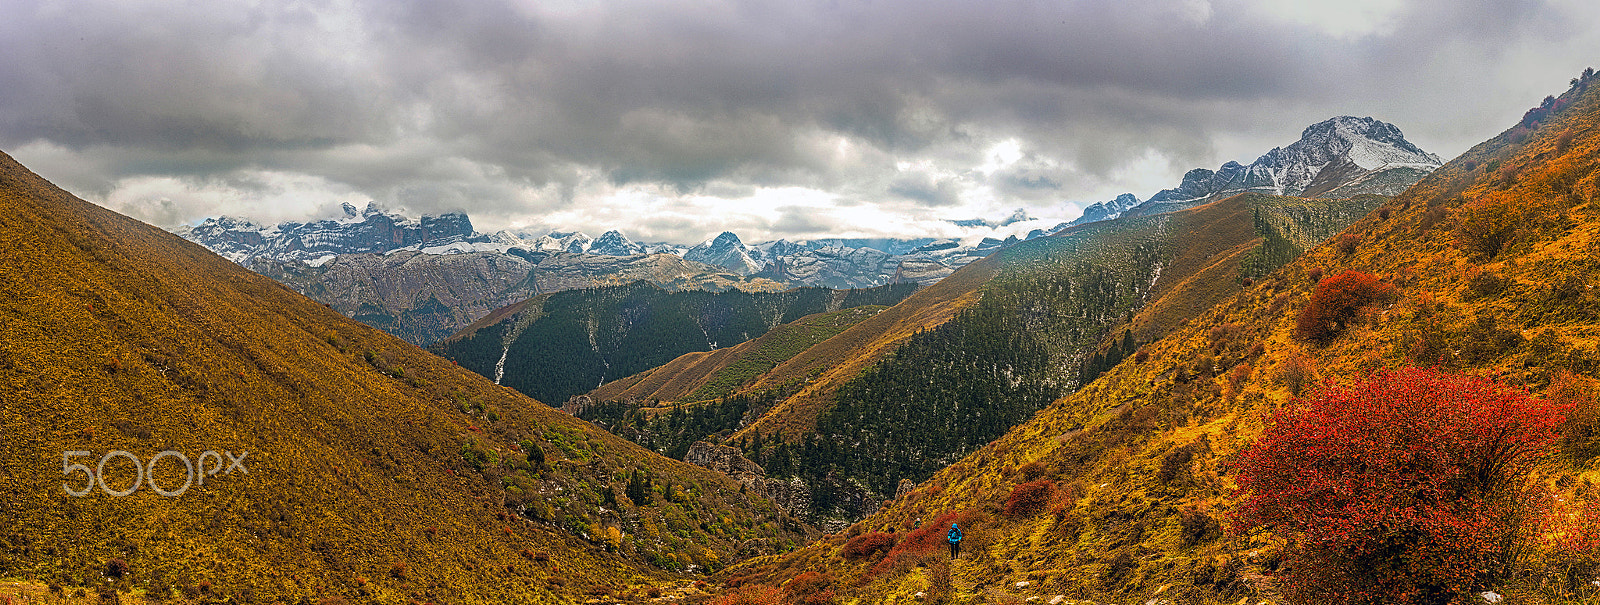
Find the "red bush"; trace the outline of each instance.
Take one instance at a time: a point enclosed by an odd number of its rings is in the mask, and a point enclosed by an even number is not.
[[[833,603],[835,592],[831,587],[835,579],[830,575],[812,571],[808,571],[796,576],[783,585],[784,602],[791,605],[829,605]]]
[[[1302,310],[1296,321],[1295,336],[1303,340],[1325,343],[1343,331],[1347,323],[1354,319],[1363,308],[1376,302],[1392,300],[1396,293],[1392,285],[1380,281],[1370,274],[1351,270],[1323,280],[1318,283],[1307,306]]]
[[[870,532],[865,534],[851,538],[844,546],[841,553],[847,559],[856,560],[868,557],[877,553],[886,552],[896,545],[897,540],[894,534],[879,532]]]
[[[1004,510],[1005,515],[1011,517],[1025,517],[1034,515],[1044,511],[1053,495],[1054,483],[1049,479],[1040,479],[1015,485],[1008,497]]]
[[[1441,603],[1502,573],[1518,535],[1519,499],[1528,471],[1551,450],[1566,406],[1537,400],[1486,379],[1442,374],[1431,370],[1405,369],[1379,373],[1345,388],[1332,387],[1310,399],[1295,402],[1275,413],[1257,442],[1238,456],[1238,483],[1246,497],[1234,514],[1234,529],[1266,528],[1292,540],[1281,586],[1301,602],[1378,603]]]

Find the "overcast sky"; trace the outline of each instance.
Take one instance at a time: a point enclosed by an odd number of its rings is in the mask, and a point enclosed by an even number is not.
[[[1184,170],[1252,159],[1297,139],[1303,127],[1335,115],[1371,116],[1397,125],[1414,144],[1448,159],[1504,129],[1588,65],[1600,65],[1600,4],[1591,0],[1505,1],[1063,0],[1053,2],[906,0],[762,1],[368,0],[0,0],[0,149],[82,198],[168,228],[223,214],[268,221],[335,216],[341,204],[376,202],[416,214],[465,209],[481,231],[512,227],[598,232],[618,227],[636,240],[694,243],[727,228],[752,241],[782,237],[951,235],[945,219],[1001,218],[1020,206],[1036,216],[1070,220],[1082,206],[1129,191],[1143,198],[1176,183]]]

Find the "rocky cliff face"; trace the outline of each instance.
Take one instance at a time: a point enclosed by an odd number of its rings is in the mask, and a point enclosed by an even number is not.
[[[591,243],[587,251],[590,254],[609,256],[627,256],[647,253],[647,249],[644,245],[634,242],[617,230],[609,230]]]
[[[1113,219],[1141,203],[1137,197],[1130,193],[1124,193],[1110,201],[1096,203],[1086,207],[1080,217],[1062,226],[1058,226],[1057,230],[1067,226]]]
[[[810,490],[799,478],[787,481],[765,477],[765,472],[758,464],[745,458],[739,449],[701,441],[692,444],[683,461],[721,473],[737,481],[748,489],[770,499],[785,512],[798,517],[808,515],[812,502]]]

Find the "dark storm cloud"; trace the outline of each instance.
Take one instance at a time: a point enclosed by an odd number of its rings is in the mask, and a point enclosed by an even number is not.
[[[1139,161],[1172,173],[1254,155],[1292,140],[1305,125],[1338,114],[1372,115],[1395,123],[1424,148],[1450,156],[1497,130],[1533,102],[1595,57],[1594,9],[1583,2],[1376,2],[1375,28],[1355,20],[1345,32],[1296,15],[1291,3],[1175,1],[984,2],[849,0],[825,3],[677,0],[658,2],[491,2],[476,0],[263,3],[31,2],[0,0],[0,147],[30,149],[38,169],[76,191],[106,196],[129,177],[162,176],[202,181],[244,169],[313,177],[420,211],[459,208],[507,220],[595,203],[584,192],[642,182],[685,194],[792,185],[833,192],[844,206],[884,198],[953,206],[965,187],[989,187],[999,195],[1045,203],[1134,187],[1117,180]],[[982,176],[971,173],[989,147],[1008,138],[1020,142],[1024,160]],[[198,201],[193,208],[162,206],[161,220],[219,213]],[[901,161],[933,163],[937,170],[905,172]]]

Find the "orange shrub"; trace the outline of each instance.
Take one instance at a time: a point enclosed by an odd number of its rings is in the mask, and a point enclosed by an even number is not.
[[[1295,332],[1296,337],[1303,340],[1325,343],[1344,331],[1348,323],[1357,317],[1361,310],[1376,302],[1392,300],[1395,295],[1395,287],[1379,280],[1371,274],[1351,270],[1318,282],[1310,301],[1297,318]]]
[[[1591,499],[1586,502],[1577,502],[1551,497],[1545,504],[1544,514],[1537,519],[1538,537],[1534,540],[1535,554],[1548,576],[1544,580],[1545,587],[1558,594],[1567,595],[1600,596],[1600,588],[1591,583],[1600,569],[1600,499]]]
[[[1459,221],[1455,233],[1455,245],[1463,251],[1480,259],[1493,259],[1516,234],[1523,221],[1518,205],[1510,199],[1493,196],[1465,207],[1458,211]]]
[[[1043,476],[1048,470],[1047,466],[1041,462],[1037,461],[1032,461],[1021,466],[1018,470],[1019,474],[1026,480],[1034,480]]]
[[[1554,377],[1546,395],[1548,399],[1571,407],[1566,422],[1561,429],[1563,450],[1574,463],[1584,463],[1600,455],[1600,403],[1597,399],[1597,391],[1600,387],[1594,380],[1567,370],[1561,370]]]
[[[1361,240],[1359,235],[1347,233],[1340,236],[1337,241],[1337,248],[1342,254],[1347,255],[1354,253],[1358,247]]]

